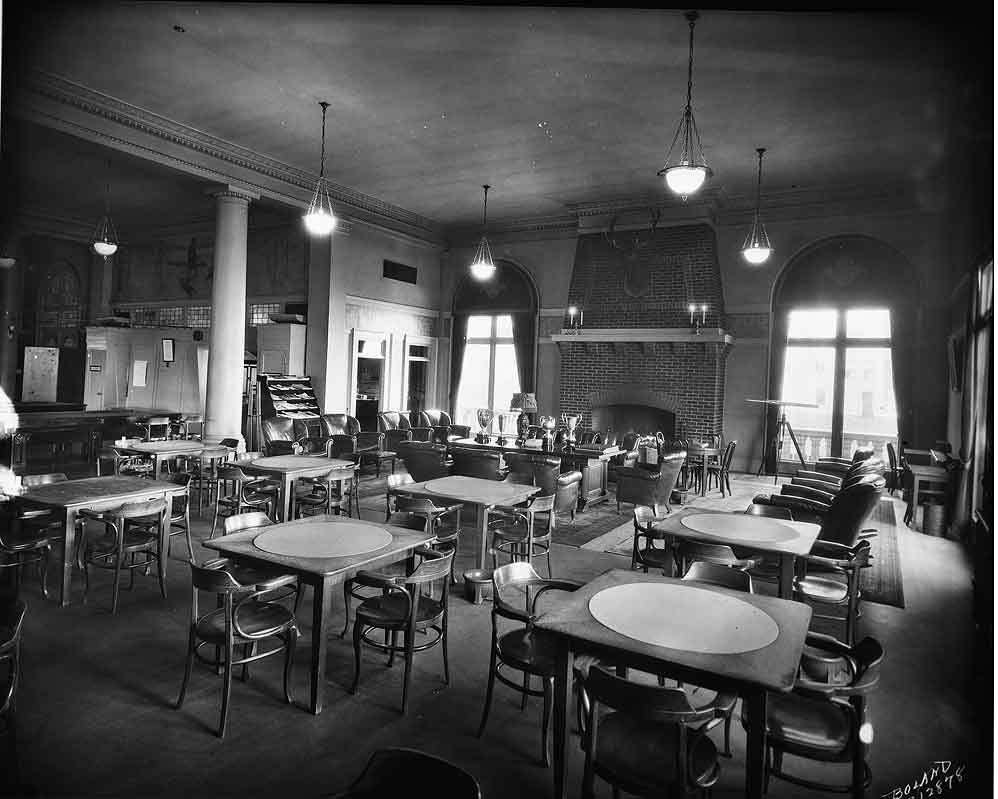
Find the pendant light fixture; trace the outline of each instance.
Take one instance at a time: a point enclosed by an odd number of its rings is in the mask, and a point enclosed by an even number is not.
[[[325,236],[330,234],[335,227],[337,221],[332,209],[331,202],[324,181],[325,137],[326,114],[329,103],[321,100],[318,105],[322,108],[322,129],[320,167],[319,175],[313,195],[307,211],[303,218],[307,231],[314,236]]]
[[[476,251],[475,256],[470,265],[470,272],[475,279],[482,281],[490,279],[496,270],[488,240],[485,233],[487,206],[487,196],[490,185],[483,185],[484,195],[482,230],[482,235]]]
[[[118,241],[115,228],[111,219],[109,179],[107,177],[105,187],[105,211],[95,229],[92,246],[95,252],[105,259],[114,254],[118,248]],[[107,173],[110,174],[110,158],[107,162]]]
[[[755,213],[752,227],[742,247],[742,255],[749,264],[756,265],[762,265],[767,261],[773,252],[765,226],[761,220],[760,215],[761,182],[762,160],[766,148],[757,148],[758,164],[757,191]]]
[[[699,16],[697,11],[688,11],[685,16],[689,24],[689,47],[687,101],[683,116],[678,127],[666,159],[666,165],[657,174],[663,177],[669,189],[680,196],[685,203],[689,194],[695,194],[712,173],[705,160],[698,129],[693,115],[691,102],[692,94],[693,47],[694,26]],[[679,142],[681,150],[673,160],[673,152]]]

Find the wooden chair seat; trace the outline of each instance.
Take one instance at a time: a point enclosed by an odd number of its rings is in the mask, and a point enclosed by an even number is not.
[[[296,621],[293,612],[284,606],[273,602],[252,601],[240,604],[235,611],[239,627],[246,633],[253,636],[266,636],[279,634]],[[226,638],[226,608],[219,608],[204,615],[197,621],[196,632],[199,639],[209,642],[223,644]],[[225,569],[232,575],[232,569]]]
[[[154,533],[142,528],[137,529],[129,528],[123,533],[123,543],[121,547],[122,552],[128,554],[145,550],[149,547],[156,544],[158,540],[158,533]],[[90,553],[95,557],[102,557],[112,555],[119,551],[115,540],[106,538],[91,544]]]
[[[531,630],[523,628],[510,631],[500,636],[497,645],[497,651],[503,662],[518,670],[541,676],[549,676],[554,674],[556,649],[549,637],[537,635]]]
[[[846,602],[848,598],[849,588],[846,582],[827,577],[821,577],[809,574],[805,577],[795,581],[795,590],[807,598],[817,601],[836,604]]]
[[[406,614],[408,603],[404,597],[396,595],[376,596],[365,599],[357,608],[357,619],[366,624],[374,625],[382,629],[404,629],[410,619]],[[444,612],[444,602],[421,594],[418,599],[418,604],[415,614],[415,626],[417,630],[440,621]]]
[[[810,699],[794,694],[778,694],[770,693],[768,698],[767,719],[767,734],[775,735],[788,746],[798,746],[825,753],[831,756],[846,749],[850,742],[851,729],[848,713],[835,704],[825,700]],[[746,712],[743,705],[742,716],[743,725],[747,722]]]
[[[638,560],[647,569],[648,567],[664,569],[670,568],[674,560],[672,550],[660,547],[647,546],[638,550],[639,555]]]

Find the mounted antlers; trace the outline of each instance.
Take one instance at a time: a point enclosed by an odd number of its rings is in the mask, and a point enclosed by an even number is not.
[[[620,250],[628,254],[633,254],[648,247],[653,242],[653,235],[649,235],[643,243],[641,239],[641,231],[633,232],[630,237],[630,242],[618,242],[613,235],[617,219],[615,215],[610,222],[608,230],[603,233],[604,238],[609,245],[615,249]],[[651,220],[650,234],[654,234],[661,217],[661,209],[649,209]]]

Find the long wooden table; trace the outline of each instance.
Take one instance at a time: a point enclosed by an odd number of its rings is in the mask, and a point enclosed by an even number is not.
[[[181,486],[170,482],[127,476],[106,476],[53,483],[26,489],[16,497],[17,501],[33,506],[49,508],[64,514],[64,540],[60,597],[61,606],[69,605],[73,559],[76,546],[76,522],[78,510],[86,508],[104,512],[125,503],[171,496],[185,489]],[[161,573],[165,576],[166,558],[159,559]],[[166,534],[167,523],[161,528],[161,537]]]
[[[354,472],[358,467],[354,461],[348,460],[327,458],[323,452],[312,454],[267,456],[245,463],[238,464],[245,472],[273,477],[281,481],[281,490],[279,500],[279,518],[283,521],[290,521],[293,517],[294,481],[299,478],[321,476],[333,469],[342,470],[343,475],[342,480],[352,479]]]
[[[748,713],[745,796],[754,799],[762,798],[765,767],[765,729],[767,691],[788,692],[793,686],[812,611],[806,604],[786,600],[731,591],[713,586],[624,570],[609,570],[571,594],[554,592],[546,596],[545,611],[535,620],[534,627],[551,635],[557,647],[554,693],[554,742],[553,763],[554,797],[560,799],[575,792],[566,790],[566,757],[569,730],[575,716],[571,700],[574,658],[578,654],[592,654],[613,664],[661,674],[718,691],[732,691],[741,694]],[[590,600],[603,590],[638,583],[654,583],[691,588],[705,598],[707,592],[723,596],[726,602],[737,600],[761,611],[775,623],[776,637],[771,643],[748,651],[722,653],[670,648],[616,632],[596,619],[590,609]],[[728,635],[723,614],[710,613],[710,602],[694,601],[684,605],[682,624],[699,632],[698,641],[710,638],[723,641]],[[670,607],[661,607],[660,625],[670,625]]]
[[[250,562],[276,566],[296,575],[300,581],[313,588],[313,612],[311,637],[310,712],[317,715],[323,710],[327,648],[334,587],[353,577],[362,569],[373,570],[407,559],[412,560],[415,548],[430,543],[435,537],[424,532],[332,515],[321,515],[233,534],[202,542],[205,547],[217,550],[227,556]],[[304,537],[317,530],[316,524],[326,526],[330,535],[335,535],[335,525],[367,526],[374,530],[387,531],[391,536],[391,543],[379,549],[361,554],[337,557],[289,556],[266,551],[255,545],[254,540],[263,533],[273,534],[276,530],[296,531]]]
[[[488,510],[497,505],[514,505],[524,501],[540,491],[540,487],[522,484],[464,476],[448,476],[418,483],[403,484],[391,493],[434,499],[444,499],[477,507],[478,512],[479,536],[478,569],[484,569],[487,546],[488,528]]]
[[[581,470],[583,478],[579,499],[579,509],[584,510],[592,505],[609,500],[607,463],[622,452],[617,446],[601,446],[603,445],[569,447],[561,446],[548,450],[517,445],[513,439],[507,439],[507,443],[502,445],[492,442],[487,444],[479,443],[473,437],[450,442],[449,446],[470,449],[476,448],[503,453],[512,452],[561,458],[563,467]]]
[[[779,597],[791,599],[796,558],[809,554],[821,529],[820,525],[809,523],[759,517],[737,512],[708,511],[673,514],[655,522],[654,527],[668,535],[669,539],[684,539],[744,548],[776,555],[780,558],[780,571],[778,587]],[[695,529],[688,525],[697,523],[684,521],[694,517],[709,517],[708,521],[715,523],[716,528],[708,532]]]

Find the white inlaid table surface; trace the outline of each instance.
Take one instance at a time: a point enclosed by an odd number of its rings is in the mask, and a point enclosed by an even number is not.
[[[777,555],[780,559],[779,596],[790,599],[796,558],[809,554],[821,529],[820,525],[809,523],[761,517],[738,512],[703,512],[695,513],[675,514],[656,521],[653,527],[671,537],[744,548]]]
[[[269,456],[238,464],[246,473],[270,476],[281,480],[281,491],[279,501],[279,518],[283,521],[290,521],[293,515],[294,481],[299,478],[321,476],[333,469],[342,470],[341,482],[352,479],[356,465],[353,461],[339,459],[327,458],[323,452],[313,454]]]
[[[628,666],[716,690],[740,693],[747,712],[747,731],[744,796],[761,799],[765,766],[765,727],[767,692],[787,692],[793,687],[812,612],[806,604],[773,597],[749,594],[700,583],[695,585],[672,578],[612,568],[572,593],[554,592],[545,595],[541,614],[535,619],[534,628],[550,636],[557,650],[554,683],[554,740],[553,761],[554,797],[561,799],[572,793],[567,787],[566,768],[569,732],[575,720],[575,705],[570,699],[575,655],[592,655],[618,666]],[[656,613],[647,615],[638,605],[651,602]],[[628,615],[639,614],[640,624],[628,619]]]
[[[416,548],[431,543],[434,535],[386,524],[370,522],[333,515],[318,515],[312,517],[231,534],[202,542],[204,547],[216,550],[231,558],[256,564],[265,564],[295,574],[300,581],[313,589],[311,644],[312,661],[310,677],[310,712],[320,714],[324,701],[326,658],[332,608],[333,589],[363,570],[374,570],[408,559],[410,572]]]
[[[402,485],[392,492],[400,494],[433,499],[444,499],[478,507],[479,537],[478,568],[484,570],[487,545],[488,521],[488,509],[497,505],[511,506],[523,502],[540,491],[541,487],[466,476],[453,475],[422,482]]]

